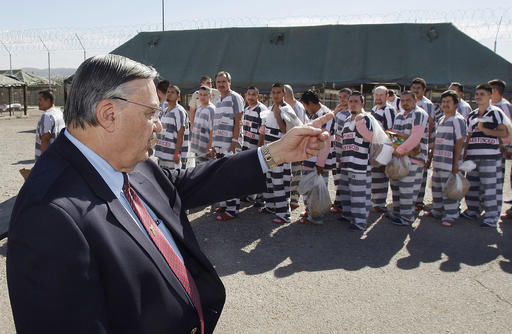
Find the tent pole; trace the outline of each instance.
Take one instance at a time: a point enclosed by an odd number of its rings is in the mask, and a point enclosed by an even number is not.
[[[24,104],[24,116],[27,116],[28,103],[27,98],[27,87],[25,84],[23,87]]]
[[[8,87],[8,97],[9,111],[9,115],[11,118],[12,114],[12,87]]]

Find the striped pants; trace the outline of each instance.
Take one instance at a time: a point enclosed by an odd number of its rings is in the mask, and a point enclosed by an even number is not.
[[[291,163],[285,163],[269,170],[267,173],[266,181],[267,185],[267,191],[262,194],[265,201],[265,207],[270,210],[271,210],[280,218],[288,222],[290,221],[290,194],[291,172]]]
[[[297,190],[302,174],[302,164],[298,162],[293,162],[291,166],[291,197],[290,202],[294,204],[298,204],[299,202],[300,195]]]
[[[353,224],[358,225],[365,228],[368,220],[370,208],[371,188],[371,173],[370,171],[359,173],[341,169],[340,177],[341,183],[341,201],[342,211],[345,217],[351,218]]]
[[[492,226],[496,226],[501,210],[503,186],[503,178],[502,158],[494,160],[473,160],[477,165],[475,169],[467,174],[467,178],[471,185],[469,190],[465,197],[466,202],[468,209],[468,214],[476,216],[480,216],[481,212],[481,203],[483,203],[484,216],[483,223]]]
[[[386,209],[386,201],[388,192],[389,184],[389,179],[385,173],[385,167],[384,166],[380,167],[373,167],[371,171],[371,179],[372,177],[371,186],[371,202],[372,206],[377,208]]]
[[[448,199],[443,192],[444,187],[447,183],[448,179],[452,174],[451,171],[442,170],[434,168],[432,178],[432,187],[433,203],[432,214],[436,217],[440,217],[442,221],[449,221],[453,222],[455,220],[459,217],[459,211],[460,201]]]
[[[322,224],[324,216],[314,217],[308,212],[308,216],[307,219],[314,223]],[[313,169],[308,167],[304,167],[303,170],[303,176],[307,175],[311,173],[317,173],[317,169],[315,168]],[[328,179],[329,173],[325,169],[322,175],[326,185],[328,186]],[[309,196],[304,196],[304,202],[306,206],[307,209],[309,201]]]
[[[397,217],[410,224],[414,221],[414,206],[421,184],[423,172],[425,168],[414,163],[410,164],[409,174],[404,178],[396,180],[390,180],[393,200],[393,216]]]
[[[415,201],[415,205],[424,206],[424,198],[427,181],[428,175],[428,171],[426,168],[422,167],[421,167],[423,170],[421,184],[421,186],[419,190],[417,198]]]
[[[341,205],[342,200],[341,197],[342,191],[341,186],[342,188],[341,175],[341,169],[338,168],[337,164],[332,170],[333,179],[336,191],[335,196],[334,204],[333,206],[340,209],[342,208],[342,203]]]
[[[232,216],[237,216],[239,212],[240,204],[240,199],[238,198],[234,198],[229,200],[220,202],[218,206],[226,210],[224,211],[228,213]],[[221,149],[217,148],[216,148],[218,153],[217,154],[217,159],[220,159],[224,157],[228,157],[233,155],[233,153],[231,152],[222,151]]]

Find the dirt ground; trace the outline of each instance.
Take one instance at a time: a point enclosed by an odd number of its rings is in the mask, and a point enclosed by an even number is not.
[[[302,208],[293,212],[292,223],[281,225],[272,224],[271,216],[257,213],[254,208],[243,204],[240,217],[229,222],[217,222],[209,207],[190,212],[190,218],[202,248],[214,264],[226,287],[227,301],[215,333],[508,333],[512,331],[512,221],[503,223],[496,230],[479,228],[478,223],[460,219],[453,228],[442,227],[439,221],[420,215],[411,228],[394,226],[384,217],[372,215],[370,228],[364,233],[350,232],[347,224],[337,220],[335,215],[330,214],[322,226],[306,226],[295,223]],[[40,113],[32,110],[30,118],[0,118],[0,132],[3,136],[0,152],[0,234],[6,226],[15,197],[23,182],[18,170],[33,165],[35,127]],[[0,241],[0,334],[15,333],[7,290],[5,266],[8,237]],[[505,199],[512,199],[508,174],[505,189]]]

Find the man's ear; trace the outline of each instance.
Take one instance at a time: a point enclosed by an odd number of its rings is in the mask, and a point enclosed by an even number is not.
[[[96,117],[99,125],[109,132],[113,131],[115,127],[115,112],[113,103],[110,100],[106,99],[97,103],[96,110]]]

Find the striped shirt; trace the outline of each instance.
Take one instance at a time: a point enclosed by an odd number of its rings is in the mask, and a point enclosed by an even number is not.
[[[329,108],[322,104],[320,104],[321,108],[313,115],[306,113],[306,122],[310,122],[332,111]],[[335,157],[332,153],[332,146],[331,151],[325,163],[324,169],[329,169],[334,167],[336,163]],[[305,167],[313,169],[316,168],[317,158],[316,156],[304,161],[303,164]],[[328,129],[331,133],[331,142],[332,140],[332,134],[334,130],[334,123],[332,119],[326,123],[321,126],[322,129]]]
[[[486,120],[486,128],[495,129],[498,125],[503,124],[503,113],[495,106],[489,106],[482,115],[478,115],[480,110],[476,109],[470,113],[467,121],[468,133],[470,136],[468,142],[466,159],[470,160],[495,159],[501,159],[500,145],[499,137],[490,136],[485,134],[478,129],[478,119],[482,118]]]
[[[238,138],[239,134],[233,134],[235,123],[234,125],[235,116],[243,112],[244,104],[243,98],[237,93],[231,90],[225,97],[217,100],[213,128],[214,131],[213,136],[213,146],[221,149],[221,150],[228,150],[231,146],[233,138]]]
[[[189,102],[189,107],[192,108],[197,108],[201,106],[201,104],[199,100],[199,90],[196,90],[192,95]],[[220,97],[220,92],[216,89],[212,88],[210,92],[211,93],[210,102],[210,103],[215,104],[216,102]]]
[[[420,141],[420,153],[416,156],[409,158],[425,163],[427,158],[428,140],[428,123],[429,115],[421,108],[417,107],[405,115],[405,112],[399,113],[396,117],[393,126],[392,130],[395,132],[407,135],[411,135],[414,126],[424,126],[425,128],[424,133]]]
[[[457,113],[446,120],[445,116],[441,117],[439,124],[437,126],[434,136],[435,144],[433,152],[433,167],[439,170],[452,171],[456,142],[461,138],[467,136],[467,128],[465,119],[461,114]],[[461,150],[460,155],[456,157],[458,164],[462,163],[463,154],[463,150]]]
[[[215,113],[215,106],[211,103],[205,107],[201,106],[197,107],[195,112],[194,123],[191,131],[190,150],[195,153],[199,155],[206,153],[208,150],[208,146],[210,138],[210,134],[213,129],[213,121]]]
[[[501,109],[509,118],[510,120],[512,117],[512,104],[505,99],[503,97],[502,100],[497,103],[493,103],[493,105]]]
[[[394,108],[390,105],[386,104],[384,108],[380,108],[376,105],[372,108],[372,112],[371,113],[380,124],[381,125],[383,130],[388,130],[392,128],[396,113]]]
[[[439,109],[436,110],[436,108],[432,101],[427,98],[424,95],[421,100],[416,102],[416,105],[426,111],[429,117],[431,117],[434,121],[436,124],[443,115],[443,112]]]
[[[243,140],[242,149],[245,150],[255,148],[258,146],[259,134],[259,129],[262,125],[261,112],[268,109],[265,105],[259,102],[254,107],[246,106],[243,117]]]
[[[465,120],[467,120],[468,117],[472,110],[471,106],[467,102],[462,99],[460,99],[457,108],[457,112],[458,112],[462,115]]]
[[[370,142],[365,141],[361,135],[360,135],[355,126],[355,119],[348,118],[342,130],[342,147],[341,156],[342,170],[346,170],[354,172],[365,173],[370,170],[369,160],[369,154]],[[371,131],[372,130],[370,117],[364,115],[363,119],[367,128]],[[350,129],[351,125],[354,126],[352,130]]]
[[[306,122],[306,112],[304,107],[301,102],[300,102],[296,100],[295,103],[296,104],[292,107],[296,115],[301,121],[304,125]]]
[[[185,128],[184,137],[180,154],[182,153],[186,154],[188,151],[189,129],[189,121],[187,112],[181,105],[177,104],[174,108],[166,111],[161,117],[162,131],[157,134],[157,144],[155,147],[155,156],[163,160],[171,161],[174,160],[174,155],[176,150],[176,146],[178,131],[183,127]]]
[[[334,141],[333,139],[336,155],[341,158],[342,146],[342,133],[344,125],[347,119],[351,117],[351,113],[349,109],[344,111],[340,111],[336,113],[334,120]]]
[[[41,154],[41,150],[42,136],[48,133],[50,134],[50,145],[56,139],[59,134],[61,130],[65,128],[65,123],[63,118],[63,114],[61,110],[53,107],[43,112],[39,121],[36,129],[35,148],[35,161],[39,158]]]
[[[278,123],[274,115],[274,112],[272,111],[273,105],[269,106],[269,112],[266,117],[262,119],[262,124],[264,127],[265,132],[264,139],[264,143],[267,144],[275,141],[279,139],[284,135],[281,131]],[[291,106],[285,103],[280,106],[281,110],[281,119],[285,112],[293,112]],[[287,111],[284,109],[289,109]]]

